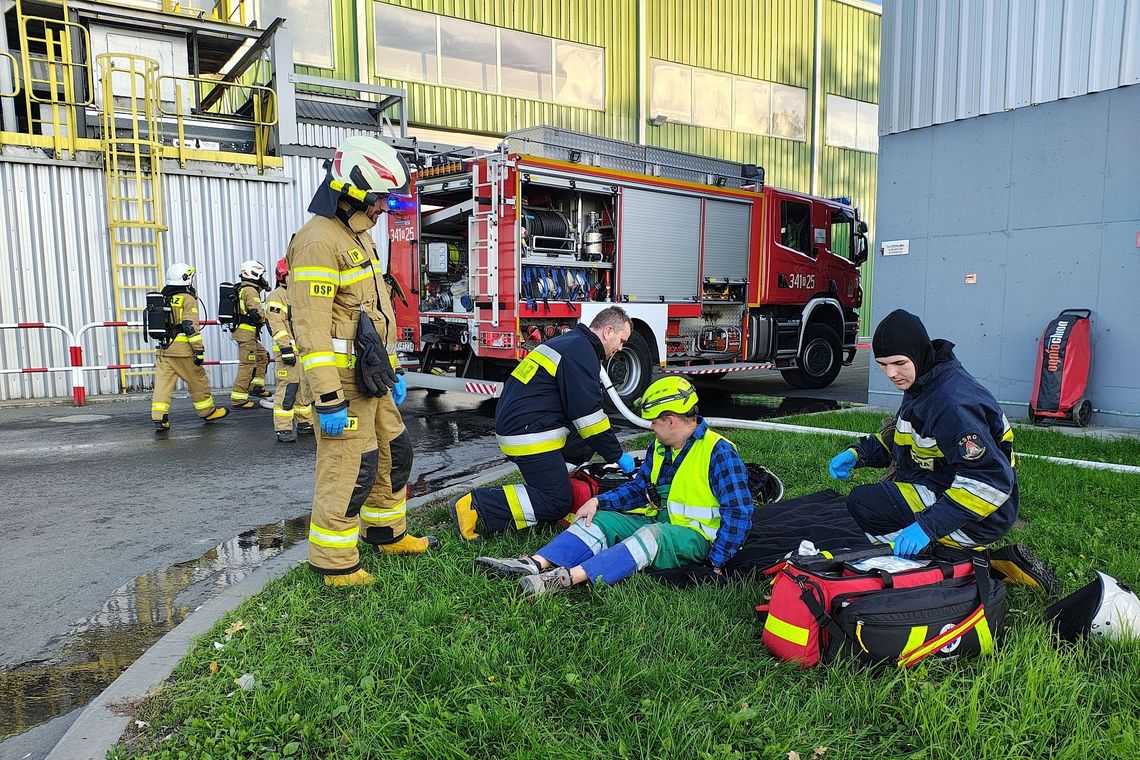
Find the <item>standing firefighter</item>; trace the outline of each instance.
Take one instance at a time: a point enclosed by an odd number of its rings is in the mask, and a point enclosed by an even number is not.
[[[298,433],[312,433],[312,419],[311,394],[309,386],[297,364],[297,360],[291,328],[291,313],[287,298],[288,270],[286,259],[282,258],[276,264],[276,288],[266,298],[266,317],[272,337],[277,379],[273,413],[274,428],[278,442],[295,442]]]
[[[570,514],[573,498],[566,464],[582,464],[596,452],[607,462],[617,462],[623,471],[631,474],[635,465],[632,456],[623,452],[604,411],[599,375],[602,361],[619,351],[631,335],[632,323],[624,310],[614,305],[599,312],[588,326],[583,324],[536,347],[519,363],[506,383],[496,409],[495,431],[499,447],[518,467],[526,484],[481,488],[457,498],[450,506],[455,530],[465,541],[480,539],[479,530],[489,534],[560,520]]]
[[[434,536],[416,537],[406,531],[406,486],[412,463],[412,445],[397,407],[407,394],[403,378],[396,375],[394,348],[396,328],[389,290],[369,231],[383,210],[389,193],[404,191],[410,178],[406,163],[391,147],[370,137],[350,137],[341,144],[308,208],[315,215],[299,230],[289,247],[287,258],[292,281],[289,296],[299,360],[311,387],[320,425],[317,447],[316,482],[309,537],[309,564],[331,586],[371,584],[376,579],[361,567],[357,545],[359,537],[386,554],[416,554],[438,545]]]
[[[264,398],[270,395],[264,388],[269,355],[259,339],[260,331],[265,321],[260,298],[261,291],[268,290],[264,265],[254,260],[245,260],[240,267],[240,281],[236,287],[236,304],[234,328],[231,335],[238,348],[239,366],[231,393],[231,405],[236,409],[252,409],[257,407],[257,403],[251,399],[251,395]]]
[[[168,268],[165,286],[162,291],[163,301],[169,312],[167,337],[161,340],[157,356],[155,381],[151,412],[157,433],[169,430],[169,411],[174,389],[179,378],[185,382],[197,413],[206,421],[213,421],[226,417],[228,409],[215,407],[208,380],[202,365],[205,359],[203,339],[198,327],[198,312],[195,288],[195,268],[183,263],[175,263]]]

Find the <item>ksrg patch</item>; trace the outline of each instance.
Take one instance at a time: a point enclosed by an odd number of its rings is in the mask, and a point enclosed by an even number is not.
[[[967,434],[958,441],[958,452],[962,459],[969,461],[975,461],[980,459],[986,454],[987,448],[981,443],[979,434]]]

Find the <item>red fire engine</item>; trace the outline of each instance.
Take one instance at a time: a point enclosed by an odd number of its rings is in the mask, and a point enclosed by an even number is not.
[[[862,294],[858,266],[867,258],[866,226],[847,200],[814,197],[764,185],[762,168],[546,127],[539,127],[509,134],[498,153],[463,156],[435,156],[416,173],[411,196],[389,206],[390,271],[405,293],[396,304],[401,333],[397,348],[409,365],[409,386],[495,395],[519,359],[531,348],[612,304],[620,304],[633,320],[633,333],[624,350],[609,360],[608,371],[620,396],[628,400],[642,393],[656,371],[715,376],[732,371],[776,368],[794,387],[819,388],[829,385],[854,356]]]

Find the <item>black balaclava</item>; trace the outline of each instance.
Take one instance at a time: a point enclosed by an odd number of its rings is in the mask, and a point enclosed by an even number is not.
[[[898,355],[907,356],[916,366],[916,378],[923,376],[934,366],[934,351],[926,329],[918,316],[898,308],[885,317],[876,328],[872,341],[873,354],[875,358]]]

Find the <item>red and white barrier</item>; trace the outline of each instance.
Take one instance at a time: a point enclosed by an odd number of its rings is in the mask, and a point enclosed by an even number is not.
[[[38,367],[8,368],[0,369],[0,375],[19,374],[44,374],[54,372],[73,372],[73,398],[76,397],[77,391],[75,385],[76,376],[73,371],[74,361],[74,352],[71,350],[75,343],[72,333],[66,326],[60,324],[47,322],[17,322],[13,323],[0,323],[0,329],[17,329],[21,330],[36,329],[58,330],[64,333],[71,356],[71,367]]]

